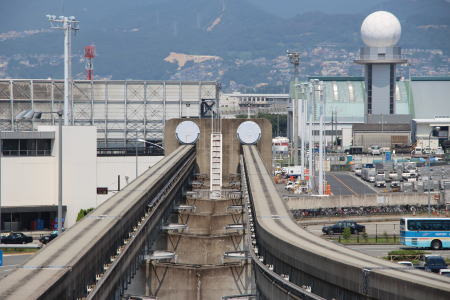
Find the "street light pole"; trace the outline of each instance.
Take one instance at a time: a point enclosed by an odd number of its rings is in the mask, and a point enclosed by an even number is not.
[[[4,140],[0,139],[0,233],[1,235],[2,226],[1,209],[2,191],[2,163],[3,149],[2,145],[3,141]]]
[[[136,169],[135,172],[135,178],[139,177],[138,176],[138,145],[136,140],[135,147],[135,152],[136,156],[135,169]]]
[[[58,190],[58,234],[59,236],[62,232],[62,194],[63,190],[62,173],[62,141],[62,117],[63,113],[64,112],[61,111],[57,112],[58,116],[59,138],[58,169],[59,180],[58,185],[59,183]]]
[[[431,187],[431,145],[430,147],[431,141],[431,136],[434,130],[440,131],[440,127],[435,127],[433,128],[432,128],[429,134],[428,145],[429,145],[428,160],[428,173],[429,171],[428,178],[428,216],[431,216],[431,191],[430,193]]]

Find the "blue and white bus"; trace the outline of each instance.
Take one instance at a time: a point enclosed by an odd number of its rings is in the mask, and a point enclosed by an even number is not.
[[[443,248],[450,248],[450,218],[402,218],[400,221],[400,243],[409,247],[433,248],[431,249],[437,250]]]

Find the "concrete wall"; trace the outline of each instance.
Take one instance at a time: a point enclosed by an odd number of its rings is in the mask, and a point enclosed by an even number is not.
[[[390,113],[389,101],[390,81],[390,64],[373,64],[372,67],[372,114],[384,114],[389,115]]]
[[[96,166],[97,144],[96,142],[97,134],[95,126],[65,126],[63,130],[63,202],[67,204],[71,208],[67,210],[65,226],[69,227],[74,224],[79,210],[91,207],[95,201],[96,187]],[[55,141],[56,146],[58,143],[58,134],[56,134]],[[64,138],[65,136],[70,138]],[[56,163],[56,169],[58,168]]]
[[[353,145],[356,146],[362,146],[366,149],[372,145],[378,145],[382,147],[391,147],[392,143],[391,139],[393,135],[394,136],[402,136],[407,137],[408,144],[410,141],[410,134],[406,132],[354,132]]]
[[[343,149],[347,149],[348,148],[352,145],[353,141],[352,134],[352,128],[350,127],[345,127],[347,128],[342,128],[342,145]]]
[[[57,205],[57,173],[54,172],[56,161],[56,157],[1,157],[1,170],[2,174],[1,187],[1,192],[2,206],[18,206],[41,205]]]
[[[173,119],[166,122],[165,133],[165,147],[166,155],[174,151],[179,145],[175,135],[175,129],[180,122],[188,120],[195,122],[199,126],[201,134],[199,139],[196,144],[197,148],[197,163],[199,168],[199,172],[209,174],[210,170],[209,164],[210,162],[210,147],[211,119]],[[222,119],[223,148],[223,175],[225,180],[229,173],[237,173],[239,162],[239,156],[241,152],[240,143],[236,135],[237,129],[241,123],[250,120],[248,119]],[[265,119],[250,119],[255,122],[261,127],[262,135],[257,147],[261,154],[266,168],[271,172],[272,164],[272,130],[270,122]]]
[[[291,197],[285,198],[289,209],[307,209],[328,208],[359,207],[382,206],[411,205],[428,205],[428,194],[410,193],[388,193],[390,194],[378,195],[348,196],[313,197],[305,197],[297,198]],[[433,194],[431,197],[431,204],[435,205],[439,204],[439,201],[434,199]]]

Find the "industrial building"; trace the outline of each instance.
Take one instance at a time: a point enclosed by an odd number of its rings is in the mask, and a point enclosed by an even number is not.
[[[69,110],[70,125],[79,126],[91,125],[97,127],[97,139],[99,147],[103,148],[120,147],[134,147],[136,139],[142,139],[150,141],[162,141],[165,121],[172,118],[200,117],[202,100],[218,99],[220,87],[216,81],[148,81],[74,80],[71,84],[72,95]],[[0,79],[0,131],[16,131],[36,129],[40,125],[54,125],[58,122],[53,114],[44,114],[40,120],[24,121],[16,122],[15,117],[22,111],[32,109],[43,112],[56,111],[62,109],[64,94],[64,80],[22,79]]]
[[[397,114],[392,118],[381,116],[371,123],[379,126],[371,126],[371,132],[376,127],[378,134],[386,136],[378,141],[388,148],[400,143],[396,136],[404,136],[406,128],[410,127],[407,142],[414,142],[418,139],[427,138],[432,126],[442,125],[443,130],[440,134],[441,139],[448,138],[448,132],[444,128],[449,125],[446,120],[450,115],[450,77],[412,77],[408,79],[398,78],[396,82],[395,95],[395,105]],[[355,138],[355,129],[361,133],[362,124],[365,124],[365,115],[364,96],[366,92],[364,77],[323,77],[317,76],[309,78],[322,81],[324,86],[325,118],[326,125],[324,134],[326,140],[331,141],[332,136],[338,136],[345,140],[347,145],[352,144],[342,133],[344,128],[353,128],[352,139]],[[368,146],[367,143],[359,144],[360,139],[354,141],[357,146]],[[389,128],[401,128],[400,132],[390,131]],[[334,122],[334,128],[331,132],[331,122]],[[413,126],[422,128],[418,132]],[[318,115],[316,111],[315,117],[316,123]],[[318,136],[318,132],[314,132],[313,136]],[[402,137],[400,141],[407,141]],[[398,127],[399,123],[404,125]],[[421,124],[420,126],[412,124]]]

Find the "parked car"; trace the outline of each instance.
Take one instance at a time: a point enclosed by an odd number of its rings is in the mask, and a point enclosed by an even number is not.
[[[398,261],[397,263],[403,266],[409,267],[413,268],[414,266],[412,262],[410,261]]]
[[[48,243],[58,236],[58,231],[54,231],[50,233],[50,234],[42,236],[39,240],[41,243],[46,244]]]
[[[365,226],[363,225],[357,224],[356,222],[352,221],[347,221],[343,220],[345,221],[340,221],[333,225],[329,226],[325,226],[322,228],[322,232],[329,235],[336,233],[342,233],[346,227],[350,228],[351,234],[355,233],[364,232],[365,230]]]
[[[372,145],[368,150],[369,154],[375,155],[379,155],[381,154],[381,150],[380,146],[376,145]]]
[[[450,277],[450,269],[441,269],[439,272],[439,274],[447,277]]]
[[[425,271],[437,273],[442,269],[447,269],[447,265],[442,257],[437,255],[425,255],[424,260],[422,263],[425,270]]]
[[[22,233],[18,232],[10,232],[8,235],[4,236],[1,237],[1,241],[0,243],[5,244],[22,244],[31,243],[33,240],[33,238]]]

